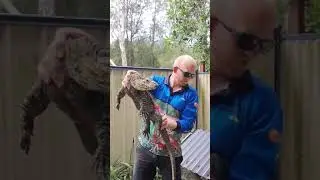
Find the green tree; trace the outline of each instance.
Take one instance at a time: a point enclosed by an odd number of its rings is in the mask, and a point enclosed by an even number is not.
[[[158,53],[158,60],[160,64],[161,67],[168,68],[172,68],[172,66],[174,62],[175,59],[182,54],[191,54],[192,52],[193,51],[189,49],[181,46],[175,46],[173,47],[168,48],[166,47],[162,47],[162,52],[160,53]]]
[[[317,0],[308,0],[307,3],[305,10],[305,31],[311,33],[319,33],[320,31],[320,2]]]
[[[157,58],[153,51],[155,47],[155,46],[151,47],[152,42],[147,41],[143,39],[141,39],[134,42],[134,44],[133,49],[134,47],[134,55],[135,59],[134,66],[147,67],[159,67],[159,62],[158,64]]]
[[[135,58],[135,60],[132,66],[147,67],[159,67],[160,65],[158,61],[158,54],[153,53],[153,48],[157,50],[155,51],[158,52],[158,47],[156,44],[152,49],[150,41],[146,40],[148,38],[142,38],[140,39],[135,40],[132,42],[126,43],[127,46],[130,46],[131,49],[132,47],[132,54]],[[111,45],[110,51],[111,59],[118,65],[122,65],[121,52],[119,45],[119,40],[115,40]],[[130,48],[129,47],[125,47],[128,48]]]
[[[320,31],[320,2],[317,0],[305,0],[304,15],[304,25],[305,25],[304,29],[306,33],[319,33]],[[293,4],[293,2],[289,0],[279,0],[281,1],[277,1],[278,12],[278,16],[279,24],[285,24],[286,18],[287,15],[288,17],[289,10]]]
[[[120,65],[122,64],[121,53],[120,47],[119,44],[119,40],[117,40],[113,42],[110,46],[110,57],[114,62],[116,65]]]
[[[210,5],[209,0],[196,0],[198,1],[190,0],[179,1],[175,0],[168,0],[167,18],[168,18],[171,24],[171,34],[166,40],[167,43],[174,46],[179,45],[179,46],[184,45],[191,48],[193,53],[193,57],[199,61],[203,61],[206,63],[207,71],[210,66],[210,60],[209,33],[209,29]]]

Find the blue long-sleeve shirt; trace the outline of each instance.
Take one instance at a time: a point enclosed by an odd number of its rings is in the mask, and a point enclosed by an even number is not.
[[[274,180],[277,167],[277,160],[279,147],[279,143],[282,131],[282,112],[277,98],[272,89],[266,86],[257,79],[251,76],[249,72],[237,82],[232,84],[231,88],[223,93],[211,96],[210,127],[211,125],[211,152],[217,153],[229,164],[228,173],[228,180]]]

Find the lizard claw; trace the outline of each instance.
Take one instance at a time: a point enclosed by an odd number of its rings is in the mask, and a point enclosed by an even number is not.
[[[147,130],[145,130],[141,133],[143,133],[143,135],[149,139],[149,131]]]
[[[116,107],[118,111],[120,107],[120,104],[117,104]]]
[[[28,155],[30,148],[31,140],[31,136],[28,134],[24,134],[20,141],[20,148]]]
[[[105,156],[103,151],[98,149],[95,155],[94,164],[93,162],[93,167],[98,177],[103,177],[104,180],[107,176],[107,169],[106,171],[107,161],[106,163],[107,159],[106,156]]]

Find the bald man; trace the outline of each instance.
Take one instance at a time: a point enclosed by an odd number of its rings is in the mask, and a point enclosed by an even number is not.
[[[275,1],[271,0],[213,0],[211,5],[213,12],[210,25],[212,50],[210,86],[211,100],[210,115],[211,137],[211,167],[212,177],[217,175],[216,180],[276,180],[277,158],[279,147],[279,143],[282,132],[282,111],[278,100],[273,90],[251,74],[247,67],[250,62],[258,55],[262,55],[270,50],[273,45],[273,31],[276,25],[275,10]]]
[[[157,89],[151,91],[156,103],[159,105],[164,114],[163,119],[162,128],[167,128],[171,141],[171,143],[174,148],[174,154],[176,161],[176,180],[181,180],[181,172],[180,165],[183,159],[181,149],[181,143],[180,139],[182,134],[188,132],[192,129],[197,116],[197,110],[198,98],[197,91],[188,84],[195,75],[197,67],[196,61],[190,55],[183,55],[178,57],[177,57],[173,65],[173,70],[171,74],[166,77],[164,76],[154,75],[150,78],[158,84]],[[163,180],[171,180],[171,166],[169,156],[158,130],[151,122],[149,138],[143,135],[143,131],[145,126],[144,121],[141,123],[136,151],[136,160],[134,166],[133,180],[150,180],[154,179],[156,172],[156,167],[158,167]],[[125,77],[122,84],[125,86],[127,82]]]

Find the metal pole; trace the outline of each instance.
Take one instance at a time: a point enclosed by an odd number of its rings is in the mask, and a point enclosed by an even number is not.
[[[200,85],[198,83],[199,80],[198,80],[199,73],[198,70],[196,70],[196,89],[198,93],[198,89],[200,88],[198,86]],[[198,129],[198,117],[197,118],[195,125],[196,125],[196,129]],[[199,95],[199,93],[198,94]],[[198,116],[198,115],[197,116]]]
[[[282,36],[281,29],[282,31],[282,27],[281,25],[275,29],[274,32],[274,39],[275,43],[274,54],[274,84],[275,90],[279,98],[280,98],[280,93],[281,71],[280,73],[281,69],[281,50]]]

